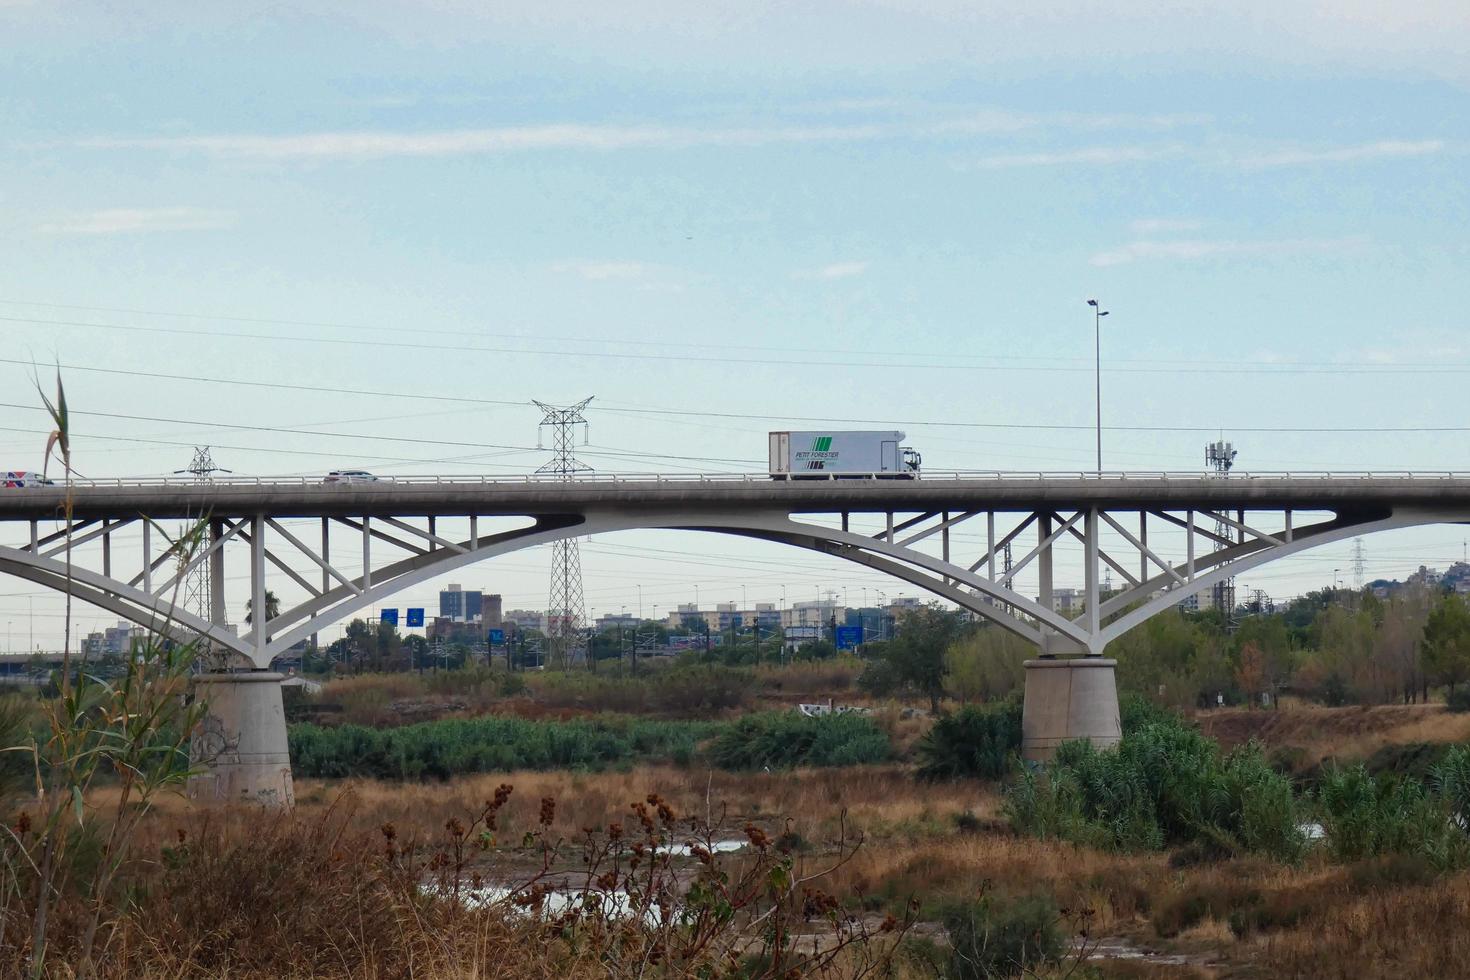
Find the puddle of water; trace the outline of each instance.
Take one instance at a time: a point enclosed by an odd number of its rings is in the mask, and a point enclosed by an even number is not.
[[[589,909],[609,919],[623,919],[634,915],[635,899],[625,891],[604,891],[593,889],[584,893],[575,889],[553,889],[545,894],[539,912],[546,917],[554,917],[576,909]],[[518,890],[502,885],[490,885],[475,889],[465,889],[466,904],[481,906],[503,904],[515,915],[532,915],[534,910],[521,907],[510,900]],[[652,927],[663,923],[663,912],[654,904],[643,913],[643,921]]]
[[[657,854],[681,857],[687,857],[692,856],[695,843],[673,843],[659,846],[656,850]],[[730,853],[744,849],[748,845],[748,841],[741,839],[713,841],[707,848],[716,854]],[[708,846],[703,843],[695,842],[702,848]]]
[[[1086,951],[1089,959],[1096,960],[1128,961],[1145,962],[1152,964],[1172,966],[1206,966],[1210,962],[1206,957],[1164,953],[1140,947],[1121,937],[1110,937],[1087,944]],[[1074,947],[1080,951],[1083,947],[1080,942]]]
[[[546,893],[541,906],[542,913],[548,916],[556,916],[589,903],[609,918],[624,918],[633,914],[634,899],[622,890],[609,892],[591,888],[584,896],[582,890],[571,888],[556,888]],[[478,906],[504,904],[519,914],[530,914],[530,910],[524,909],[510,901],[519,889],[507,885],[491,884],[476,889],[465,887],[461,893],[468,904]],[[732,853],[746,848],[749,842],[744,839],[727,839],[710,842],[685,842],[660,845],[656,850],[658,854],[676,857],[692,857],[695,846],[704,847],[717,854]],[[645,920],[653,926],[662,923],[662,911],[655,905],[644,913]],[[425,885],[425,890],[433,892],[433,886]]]

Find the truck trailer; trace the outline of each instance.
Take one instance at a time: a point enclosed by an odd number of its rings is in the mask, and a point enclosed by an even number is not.
[[[772,478],[778,480],[803,479],[868,478],[913,479],[919,476],[921,459],[918,453],[902,444],[906,434],[899,431],[781,431],[769,433],[769,471]]]

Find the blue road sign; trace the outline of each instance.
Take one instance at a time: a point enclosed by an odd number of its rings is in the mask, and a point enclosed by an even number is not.
[[[380,622],[395,626],[397,627],[399,619],[398,610],[395,608],[385,608],[380,611]]]
[[[420,628],[424,626],[425,622],[425,610],[422,608],[407,608],[407,626],[411,628]]]
[[[491,629],[488,633],[488,638],[491,645],[503,645],[505,641],[505,635],[503,629]]]
[[[863,628],[859,626],[838,626],[835,630],[835,644],[838,649],[853,649],[860,645],[863,639]]]

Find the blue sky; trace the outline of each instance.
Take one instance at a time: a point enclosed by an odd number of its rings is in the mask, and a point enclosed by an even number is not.
[[[1207,437],[1233,437],[1244,469],[1467,469],[1470,345],[1464,308],[1470,210],[1470,9],[1459,3],[1244,3],[1223,14],[1202,4],[749,3],[576,5],[563,3],[314,5],[310,15],[280,4],[152,4],[143,12],[108,5],[0,1],[0,327],[9,361],[63,362],[74,407],[174,421],[83,417],[78,466],[89,475],[154,475],[182,467],[198,442],[239,473],[312,473],[354,463],[385,472],[522,472],[539,464],[531,399],[595,398],[588,461],[606,471],[745,469],[759,464],[770,416],[869,419],[906,430],[932,470],[1091,467],[1091,294],[1111,308],[1104,335],[1105,448],[1110,469],[1196,469]],[[723,596],[870,583],[857,571],[721,539],[628,535],[592,546],[586,561],[594,609],[618,608],[673,560],[615,549],[650,546],[703,553],[662,586],[666,609],[692,580]],[[1455,528],[1368,540],[1369,577],[1460,557],[1462,532]],[[544,556],[530,555],[464,577],[528,608],[544,604]],[[107,375],[82,367],[509,402],[456,403]],[[1284,595],[1318,584],[1347,563],[1342,550],[1260,572],[1258,585]],[[41,442],[31,431],[0,432],[9,466],[35,467]],[[11,405],[34,404],[26,363],[0,363]],[[0,406],[7,429],[40,429],[34,411]],[[331,431],[333,436],[230,430],[239,424]],[[14,588],[0,612],[30,603]]]

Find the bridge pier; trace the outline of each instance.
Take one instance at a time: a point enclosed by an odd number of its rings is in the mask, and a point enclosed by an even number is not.
[[[201,674],[195,680],[195,695],[207,702],[206,714],[191,742],[191,761],[206,770],[190,780],[190,797],[207,802],[260,804],[273,807],[294,805],[294,794],[281,689],[282,674],[270,671],[254,670],[241,672]]]
[[[1061,742],[1087,738],[1096,748],[1107,748],[1117,744],[1122,737],[1115,678],[1116,660],[1097,657],[1045,658],[1026,661],[1022,729],[1022,757],[1028,761],[1049,762]]]

